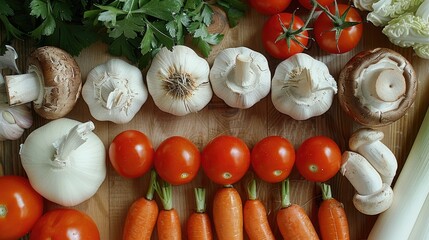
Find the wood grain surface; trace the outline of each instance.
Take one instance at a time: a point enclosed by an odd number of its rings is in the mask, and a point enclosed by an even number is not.
[[[308,137],[319,135],[329,136],[337,142],[342,151],[347,150],[347,142],[352,132],[361,126],[352,121],[342,110],[336,96],[330,110],[321,116],[302,121],[297,121],[277,111],[272,104],[270,96],[265,98],[250,109],[242,110],[230,108],[218,98],[214,96],[209,105],[200,112],[182,117],[178,117],[159,111],[150,97],[132,121],[128,124],[118,125],[108,122],[99,122],[92,118],[84,101],[81,97],[74,109],[67,117],[81,121],[93,120],[96,127],[95,132],[107,147],[115,136],[123,130],[136,129],[148,135],[155,146],[168,137],[178,135],[189,138],[201,149],[213,138],[222,134],[229,134],[242,138],[250,148],[262,138],[271,135],[278,135],[288,138],[296,148]],[[416,101],[403,118],[390,125],[380,128],[385,134],[383,141],[395,154],[399,163],[398,175],[402,167],[411,147],[429,103],[427,99],[429,92],[429,61],[417,57],[411,49],[400,48],[391,44],[385,36],[381,33],[381,29],[365,22],[363,38],[357,48],[348,53],[337,55],[327,54],[318,49],[314,42],[305,52],[327,64],[332,75],[337,78],[340,70],[351,57],[361,51],[378,47],[388,47],[400,53],[410,61],[417,73],[419,84]],[[126,179],[116,174],[107,159],[108,175],[98,192],[89,200],[75,207],[87,213],[95,220],[103,240],[116,240],[121,239],[123,223],[128,209],[132,202],[145,194],[149,178],[149,174],[137,179]],[[215,47],[208,60],[211,65],[219,50],[230,47],[245,46],[260,52],[267,56],[273,74],[276,66],[280,61],[269,57],[262,47],[261,38],[261,29],[266,17],[250,11],[237,27],[230,29],[225,24],[219,28],[226,34],[223,42]],[[335,197],[344,204],[351,229],[351,240],[366,239],[377,216],[366,216],[356,211],[351,201],[355,191],[346,178],[338,174],[330,182]],[[189,184],[174,187],[174,207],[178,210],[183,225],[187,218],[194,208],[193,187],[205,186],[208,191],[208,209],[210,214],[214,192],[220,187],[212,182],[200,172],[197,178]],[[321,200],[321,194],[318,186],[303,179],[294,169],[291,175],[292,201],[303,206],[317,227],[317,207]],[[21,166],[18,152],[19,146],[31,131],[47,122],[34,114],[35,123],[19,140],[0,142],[0,156],[5,174],[26,175]],[[279,231],[275,225],[275,212],[280,208],[280,198],[279,185],[264,183],[258,180],[259,196],[266,205],[270,223],[278,239],[280,239]],[[112,57],[106,53],[107,47],[100,42],[83,51],[76,59],[81,69],[84,80],[91,69]],[[26,69],[26,57],[33,48],[30,43],[18,42],[14,46],[18,51],[20,69]],[[246,198],[245,187],[252,175],[251,171],[235,186],[239,191],[243,200]],[[45,210],[62,207],[47,201]]]

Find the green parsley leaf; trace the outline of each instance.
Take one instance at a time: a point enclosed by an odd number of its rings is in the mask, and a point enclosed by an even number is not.
[[[146,55],[148,53],[152,50],[152,42],[154,37],[153,32],[151,28],[147,27],[144,35],[142,40],[140,44],[140,47],[141,51],[140,51],[142,55]]]
[[[182,1],[180,0],[166,0],[162,1],[158,0],[153,0],[151,1],[150,1],[144,5],[139,9],[134,11],[134,12],[147,14],[148,15],[157,18],[161,20],[170,21],[174,19],[174,15],[178,14],[181,9],[182,5]]]
[[[51,8],[49,2],[50,1],[46,2],[42,0],[32,0],[30,4],[31,11],[30,14],[36,17],[40,17],[43,19],[49,18],[48,17],[49,14],[50,16],[49,9]]]
[[[143,32],[145,25],[146,25],[143,19],[138,17],[128,17],[121,20],[118,20],[109,33],[109,36],[113,38],[117,38],[122,35],[123,35],[127,38],[132,39],[136,38],[141,32]]]
[[[52,34],[43,38],[39,44],[44,45],[56,46],[62,49],[67,49],[67,52],[74,56],[78,56],[82,49],[89,47],[92,43],[96,42],[98,38],[95,32],[90,29],[86,28],[81,25],[73,24],[68,24],[64,22],[57,22],[57,26]]]
[[[13,15],[14,13],[13,9],[12,9],[6,1],[7,0],[0,0],[0,7],[1,5],[0,11],[0,15],[9,16]]]
[[[52,5],[52,13],[55,18],[60,19],[63,21],[72,21],[73,15],[72,8],[71,10],[71,5],[65,2],[58,1],[54,1]]]
[[[216,2],[226,13],[228,18],[229,24],[232,27],[236,27],[234,26],[238,25],[240,19],[244,17],[246,12],[248,9],[248,5],[242,0],[219,0]]]
[[[44,36],[48,36],[54,33],[56,27],[56,23],[55,20],[52,15],[48,14],[42,23],[34,30],[30,33],[33,38],[37,39],[41,39],[43,35]]]

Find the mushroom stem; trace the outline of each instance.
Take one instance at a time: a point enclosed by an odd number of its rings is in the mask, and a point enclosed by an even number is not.
[[[357,153],[349,151],[345,151],[342,156],[341,172],[349,181],[360,195],[368,195],[378,191],[382,188],[383,184],[381,177],[374,167],[361,155]]]
[[[13,106],[28,103],[37,100],[40,94],[41,87],[41,83],[37,73],[31,71],[30,73],[15,75],[6,76],[5,78],[8,97],[9,105]]]
[[[235,75],[234,80],[234,81],[237,85],[242,87],[245,88],[253,85],[255,81],[255,78],[253,72],[251,68],[252,59],[251,56],[240,54],[236,57]]]
[[[405,79],[402,72],[396,69],[384,69],[379,75],[375,81],[375,91],[377,96],[380,100],[388,102],[392,102],[397,100],[405,94],[406,90],[406,84]]]

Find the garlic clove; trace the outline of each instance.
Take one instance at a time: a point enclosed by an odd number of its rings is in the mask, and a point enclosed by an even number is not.
[[[33,123],[32,111],[31,110],[30,106],[26,105],[18,105],[20,106],[10,107],[8,110],[8,111],[12,116],[14,120],[15,123],[20,127],[26,129],[31,127]]]
[[[211,99],[213,94],[208,77],[209,73],[209,67],[208,63],[205,59],[198,56],[195,51],[188,47],[180,45],[176,45],[171,51],[166,48],[161,49],[155,57],[147,73],[147,82],[149,93],[153,99],[156,106],[163,111],[178,116],[182,116],[199,111],[205,107]]]
[[[16,124],[15,120],[10,112],[8,111],[9,107],[7,104],[0,103],[0,141],[9,140],[14,140],[19,139],[22,135],[25,129]]]

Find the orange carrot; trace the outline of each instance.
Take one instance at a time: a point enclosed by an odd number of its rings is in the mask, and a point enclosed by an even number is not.
[[[243,210],[241,198],[239,194],[236,189],[229,185],[222,188],[218,190],[215,194],[213,201],[213,220],[215,228],[216,233],[219,240],[242,240],[244,235],[243,230]]]
[[[206,211],[205,192],[205,188],[195,188],[196,209],[189,217],[187,223],[187,234],[188,240],[209,240],[213,239],[210,219]]]
[[[153,199],[154,195],[154,186],[156,179],[156,172],[152,170],[150,178],[150,184],[146,196],[136,200],[130,207],[127,214],[123,230],[123,240],[150,240],[155,226],[158,214],[158,206],[155,200]]]
[[[158,239],[161,240],[181,240],[182,236],[180,219],[177,210],[173,208],[172,185],[166,182],[161,180],[161,183],[156,183],[155,188],[161,201],[163,206],[163,209],[159,211],[156,225],[157,229]]]
[[[289,190],[289,180],[287,179],[282,182],[282,205],[281,209],[277,213],[276,218],[278,227],[284,239],[293,240],[318,240],[319,238],[315,229],[311,221],[305,211],[300,205],[290,203]]]
[[[349,233],[349,229],[347,217],[343,206],[340,202],[333,198],[330,186],[327,184],[323,183],[321,184],[323,200],[319,208],[318,213],[318,219],[320,228],[321,238],[324,240],[346,240],[350,239]]]
[[[261,201],[257,199],[256,188],[256,181],[253,179],[248,186],[248,199],[245,203],[243,210],[243,215],[244,227],[247,234],[250,240],[275,240],[274,234],[273,234],[268,221],[267,214],[265,207]]]

